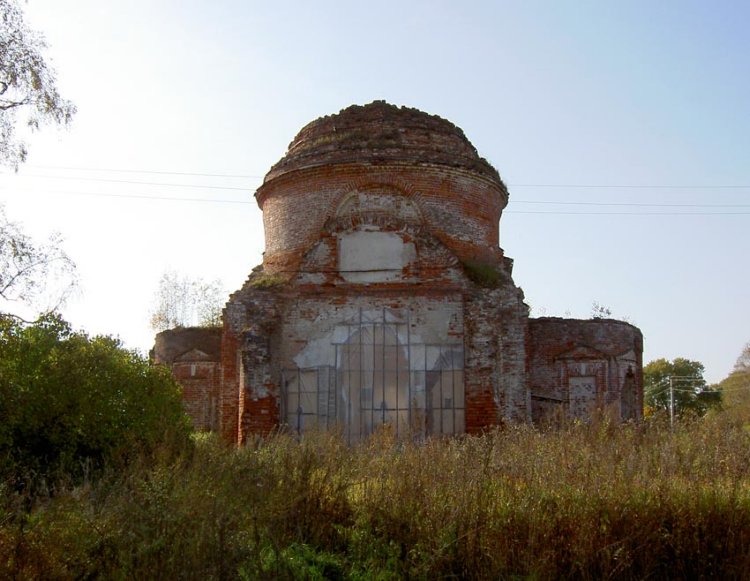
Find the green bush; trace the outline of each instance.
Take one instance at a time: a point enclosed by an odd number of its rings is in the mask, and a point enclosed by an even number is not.
[[[66,476],[76,481],[107,464],[120,465],[132,457],[153,449],[167,441],[184,443],[189,433],[189,423],[182,409],[179,388],[166,369],[152,366],[137,353],[122,348],[118,340],[102,336],[90,338],[85,333],[75,332],[59,316],[49,315],[32,324],[24,324],[11,317],[0,317],[0,466],[1,474],[13,474],[23,480]]]

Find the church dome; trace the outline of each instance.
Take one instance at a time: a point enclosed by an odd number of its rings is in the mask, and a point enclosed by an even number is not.
[[[456,125],[438,116],[428,114],[413,108],[395,106],[382,101],[375,101],[364,106],[352,105],[336,114],[322,117],[306,125],[289,145],[286,155],[270,169],[265,178],[264,183],[289,172],[326,165],[361,163],[376,165],[383,164],[442,165],[471,171],[498,183],[505,189],[496,169],[477,153],[476,149]]]

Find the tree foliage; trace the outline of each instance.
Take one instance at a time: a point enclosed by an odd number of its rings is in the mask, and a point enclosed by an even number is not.
[[[7,311],[8,303],[22,303],[38,311],[52,311],[59,308],[77,284],[76,268],[74,263],[61,248],[61,237],[56,234],[51,236],[46,243],[38,244],[25,234],[19,225],[7,219],[4,209],[0,204],[0,298],[6,305],[0,305],[0,312]]]
[[[722,390],[726,408],[736,416],[740,417],[743,422],[750,422],[750,342],[743,349],[735,364],[733,371],[723,380],[719,383],[718,388]]]
[[[750,374],[750,342],[746,344],[736,362],[734,368],[734,372],[739,373]]]
[[[17,136],[16,124],[21,120],[32,130],[38,129],[42,124],[49,123],[64,125],[69,123],[77,110],[72,103],[62,98],[57,89],[55,72],[50,66],[44,55],[46,44],[42,35],[28,28],[24,21],[24,16],[17,0],[0,0],[0,164],[16,167],[26,159],[27,149],[23,139]]]
[[[161,331],[178,327],[201,326],[205,327],[221,325],[221,315],[225,297],[222,283],[218,280],[206,281],[201,278],[193,278],[181,275],[174,271],[166,271],[161,277],[156,295],[155,306],[151,313],[150,322],[152,328],[157,331]]]
[[[57,315],[44,315],[35,323],[25,324],[12,317],[0,316],[0,467],[4,473],[47,475],[64,473],[78,477],[86,465],[100,466],[124,461],[142,451],[151,450],[167,438],[182,438],[187,434],[188,422],[183,412],[179,388],[167,370],[159,366],[153,366],[136,352],[123,349],[118,339],[105,336],[90,337],[74,330]]]
[[[702,363],[678,357],[671,361],[662,358],[652,361],[643,368],[644,378],[645,402],[651,409],[669,411],[671,403],[671,394],[673,394],[675,414],[682,414],[688,412],[703,414],[711,407],[721,402],[719,391],[709,389],[703,376],[704,368]]]

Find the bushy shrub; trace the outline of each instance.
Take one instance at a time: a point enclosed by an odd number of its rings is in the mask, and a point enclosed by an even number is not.
[[[25,324],[10,316],[0,316],[0,470],[6,477],[12,475],[20,481],[68,477],[77,482],[89,472],[110,464],[116,466],[169,441],[185,442],[189,433],[189,423],[182,409],[179,388],[166,369],[152,366],[137,353],[123,348],[117,339],[103,336],[93,337],[75,331],[57,315],[49,315],[32,324]]]

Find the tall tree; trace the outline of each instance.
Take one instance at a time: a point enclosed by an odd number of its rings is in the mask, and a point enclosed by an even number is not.
[[[74,263],[62,249],[60,236],[56,234],[51,236],[46,243],[37,243],[24,233],[19,224],[8,220],[3,206],[0,204],[0,313],[14,311],[20,303],[37,312],[47,312],[55,310],[62,305],[77,284],[76,268]]]
[[[17,135],[17,123],[21,121],[32,130],[38,129],[42,124],[49,123],[68,125],[77,110],[72,103],[62,98],[57,88],[55,71],[49,64],[44,55],[47,45],[42,35],[28,28],[24,21],[24,16],[17,0],[0,0],[0,164],[17,168],[27,157],[27,148],[24,140]]]
[[[661,359],[654,360],[643,368],[645,399],[646,405],[654,409],[669,411],[672,404],[672,397],[674,404],[674,412],[678,415],[686,412],[703,413],[710,407],[720,402],[720,392],[709,389],[703,376],[704,366],[700,362],[678,357],[672,361]]]
[[[157,331],[180,327],[199,326],[205,327],[212,326],[217,326],[221,324],[221,313],[226,297],[220,280],[206,281],[201,278],[192,278],[170,270],[162,274],[156,294],[155,306],[151,312],[150,323],[152,328]]]

